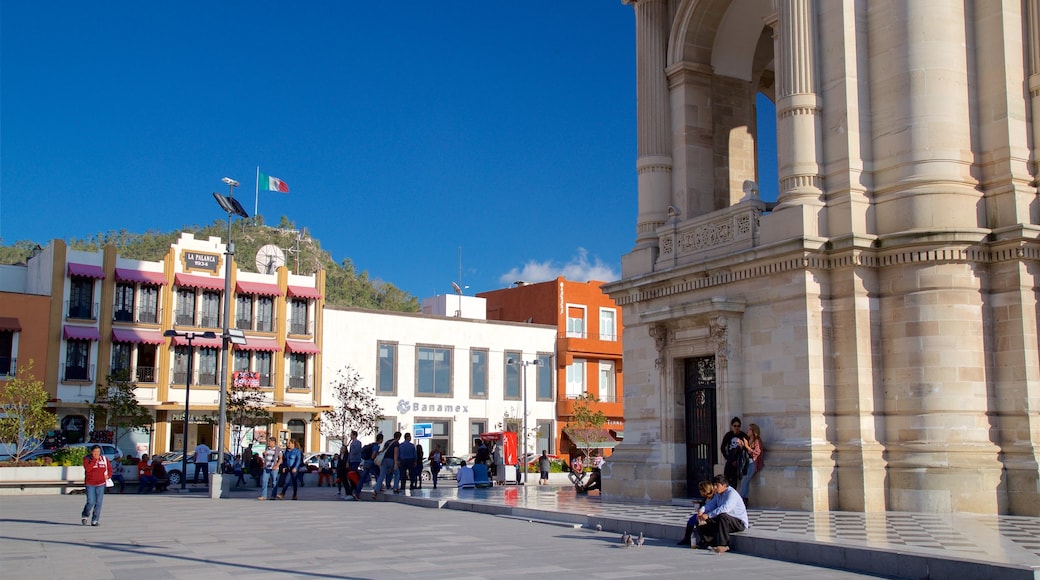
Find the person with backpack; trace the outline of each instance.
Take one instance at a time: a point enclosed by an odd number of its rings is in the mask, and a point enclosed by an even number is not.
[[[353,492],[353,497],[360,502],[360,494],[371,477],[378,477],[380,472],[379,468],[375,461],[376,454],[382,443],[384,438],[383,433],[378,433],[374,442],[362,447],[361,452],[361,457],[363,469],[357,485]]]
[[[393,438],[384,444],[376,458],[378,461],[380,469],[380,473],[376,481],[373,499],[382,489],[385,482],[387,489],[393,489],[393,493],[398,493],[400,483],[397,472],[399,465],[399,451],[401,432],[395,432]]]

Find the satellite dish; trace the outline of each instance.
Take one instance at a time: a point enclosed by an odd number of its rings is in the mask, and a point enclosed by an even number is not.
[[[285,254],[277,245],[269,244],[261,247],[256,254],[255,265],[258,272],[264,274],[274,274],[277,268],[285,265]]]

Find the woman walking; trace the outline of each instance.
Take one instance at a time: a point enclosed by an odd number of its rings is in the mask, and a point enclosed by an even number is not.
[[[743,440],[741,444],[748,457],[746,466],[746,470],[742,475],[739,485],[739,493],[747,506],[749,495],[749,488],[751,479],[756,473],[760,471],[764,464],[763,451],[760,434],[760,427],[753,423],[749,425],[747,440]]]
[[[107,483],[112,474],[112,466],[108,459],[101,452],[100,445],[93,445],[90,450],[90,455],[84,458],[83,463],[85,475],[85,485],[86,503],[81,514],[81,524],[85,526],[89,521],[91,526],[99,526],[99,521],[102,509],[103,497]]]
[[[277,494],[278,499],[284,499],[284,496],[291,482],[293,490],[292,500],[297,500],[298,482],[297,474],[302,466],[302,453],[298,447],[297,442],[290,437],[287,442],[287,448],[283,455],[282,467],[286,478],[281,493]]]

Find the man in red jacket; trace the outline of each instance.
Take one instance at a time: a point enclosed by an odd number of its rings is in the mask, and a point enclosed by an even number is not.
[[[87,525],[89,519],[91,526],[99,526],[99,520],[102,508],[103,498],[107,483],[112,474],[112,466],[108,459],[101,454],[101,448],[98,444],[91,447],[90,454],[83,461],[85,480],[86,504],[82,511],[81,518],[81,525]]]

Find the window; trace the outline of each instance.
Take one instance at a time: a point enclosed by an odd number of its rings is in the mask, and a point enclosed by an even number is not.
[[[141,343],[136,346],[137,356],[136,380],[141,383],[156,383],[156,367],[157,345],[150,345]]]
[[[385,417],[379,421],[377,425],[377,434],[381,432],[384,436],[384,442],[392,437],[393,433],[397,431],[397,426],[396,417]]]
[[[211,291],[204,291],[202,298],[202,314],[200,326],[208,328],[217,328],[221,327],[220,315],[221,295],[219,292]]]
[[[470,446],[467,453],[475,453],[479,446],[480,434],[487,432],[487,421],[484,419],[476,419],[474,420],[470,420],[470,439],[468,443]]]
[[[236,321],[235,325],[236,329],[243,330],[252,330],[253,326],[253,296],[248,294],[240,294],[236,296],[236,310],[235,317]]]
[[[242,350],[234,350],[233,372],[248,372],[250,369],[250,351]]]
[[[272,387],[271,377],[272,359],[271,353],[267,351],[255,351],[254,356],[255,367],[254,371],[260,374],[260,387]]]
[[[177,303],[176,324],[183,326],[195,326],[195,306],[196,294],[194,288],[186,288],[182,287],[177,290]]]
[[[293,299],[290,305],[290,334],[307,335],[311,334],[308,328],[308,301],[303,299]]]
[[[64,381],[91,381],[91,370],[89,362],[90,358],[90,340],[67,340],[66,360],[65,365]]]
[[[505,351],[504,355],[505,361],[505,370],[504,375],[505,379],[504,390],[504,399],[520,400],[520,375],[523,365],[514,364],[512,365],[508,364],[508,360],[519,361],[523,360],[521,351]]]
[[[295,441],[299,449],[306,449],[305,445],[306,439],[306,425],[304,421],[300,419],[293,419],[288,421],[289,437]]]
[[[68,318],[90,320],[94,319],[93,297],[94,283],[94,278],[75,276],[71,278],[70,287],[70,295],[68,313]]]
[[[16,363],[14,345],[15,332],[8,330],[0,330],[0,376],[11,376],[16,374]]]
[[[81,443],[86,440],[86,428],[87,422],[86,417],[79,415],[67,415],[61,421],[60,426],[65,436],[67,444]]]
[[[186,346],[175,346],[174,351],[173,384],[183,386],[187,383],[188,371],[188,364],[189,348]]]
[[[307,355],[302,353],[291,353],[289,356],[289,388],[294,389],[308,389],[306,372],[307,366]]]
[[[539,366],[535,367],[537,368],[536,382],[537,380],[536,395],[537,400],[544,400],[551,401],[553,398],[553,383],[554,369],[552,363],[553,355],[543,353],[538,355]]]
[[[586,392],[585,375],[585,361],[581,359],[574,359],[573,363],[567,366],[566,375],[567,382],[566,387],[566,396],[570,399],[577,398]]]
[[[427,347],[417,346],[417,370],[416,391],[418,395],[450,396],[452,392],[452,380],[451,349],[442,347]]]
[[[217,385],[217,369],[218,349],[207,347],[198,348],[199,356],[199,364],[198,383],[201,385]]]
[[[618,340],[616,320],[616,310],[604,308],[600,310],[600,340],[613,342]]]
[[[470,354],[471,361],[470,370],[471,398],[487,398],[487,393],[488,371],[487,367],[488,351],[479,349],[471,349]]]
[[[127,283],[117,283],[115,290],[115,300],[113,316],[113,321],[128,322],[133,321],[134,305],[134,299],[135,285]]]
[[[537,440],[535,452],[539,454],[543,451],[546,451],[550,454],[554,454],[553,439],[554,441],[554,431],[553,420],[543,421],[541,420],[537,422]]]
[[[378,365],[377,388],[377,394],[396,394],[396,365],[397,343],[390,343],[380,342],[378,345]]]
[[[599,364],[599,400],[603,402],[617,402],[617,398],[615,380],[615,363],[612,361],[601,361]]]
[[[158,299],[159,293],[159,287],[154,285],[142,285],[140,289],[140,295],[138,317],[138,321],[142,323],[158,323],[159,319],[159,303]]]
[[[264,332],[273,332],[273,299],[268,296],[262,296],[257,298],[256,330]]]
[[[567,306],[567,337],[574,338],[585,338],[585,311],[584,307],[578,306]]]
[[[130,372],[131,346],[129,343],[112,343],[111,371],[114,373],[118,371]]]

